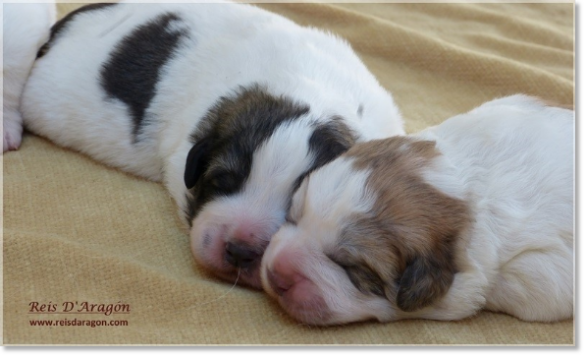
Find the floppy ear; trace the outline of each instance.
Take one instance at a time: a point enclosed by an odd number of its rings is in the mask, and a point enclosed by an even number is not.
[[[313,153],[314,159],[313,168],[318,168],[326,164],[344,153],[355,143],[356,139],[353,132],[351,130],[339,117],[334,117],[328,122],[320,124],[314,131],[309,140],[310,151]]]
[[[211,148],[211,138],[205,138],[198,141],[190,150],[187,156],[184,175],[184,181],[187,188],[190,189],[194,187],[207,168],[209,163],[209,156]]]
[[[455,272],[456,271],[451,254],[439,252],[428,253],[416,257],[408,263],[399,281],[399,290],[397,296],[397,306],[402,310],[406,312],[411,312],[416,311],[430,305],[446,294],[450,287],[453,281]]]

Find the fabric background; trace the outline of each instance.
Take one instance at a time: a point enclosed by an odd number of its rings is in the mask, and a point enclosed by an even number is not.
[[[574,344],[574,320],[552,323],[527,323],[503,314],[483,312],[472,318],[456,322],[414,320],[383,324],[371,322],[324,328],[303,326],[290,319],[264,293],[226,284],[206,273],[195,264],[190,252],[187,233],[180,224],[174,203],[160,184],[146,181],[107,167],[83,155],[63,149],[27,133],[20,150],[3,156],[4,344],[312,344]],[[385,88],[391,91],[405,118],[407,132],[413,132],[435,124],[493,98],[521,92],[566,104],[574,104],[574,4],[374,4],[259,4],[264,8],[283,15],[301,24],[329,30],[347,39]],[[130,305],[130,314],[109,316],[97,315],[29,315],[29,303],[60,303],[71,301],[109,304],[121,302]],[[127,319],[129,327],[30,327],[29,319]],[[60,17],[80,5],[59,4]]]

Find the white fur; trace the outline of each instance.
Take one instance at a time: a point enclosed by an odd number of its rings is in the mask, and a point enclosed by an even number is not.
[[[107,164],[149,179],[163,182],[177,203],[181,212],[186,210],[186,190],[183,179],[186,157],[191,147],[189,136],[210,107],[222,96],[231,95],[238,87],[259,83],[275,96],[285,96],[307,104],[311,107],[310,113],[282,132],[277,132],[254,156],[254,166],[245,190],[237,195],[209,203],[195,219],[192,233],[192,246],[197,259],[220,274],[225,264],[220,249],[240,222],[253,219],[252,225],[258,228],[257,235],[267,240],[283,221],[292,183],[312,158],[305,155],[310,125],[331,115],[340,115],[362,140],[384,137],[403,133],[401,117],[389,93],[382,88],[345,41],[333,35],[313,29],[301,27],[284,18],[250,5],[238,4],[154,4],[142,5],[120,4],[113,9],[78,15],[42,59],[38,60],[24,94],[23,105],[26,126],[33,132],[49,138],[58,144],[83,152]],[[190,28],[189,39],[184,39],[175,56],[164,67],[154,96],[146,115],[160,120],[146,127],[138,143],[132,143],[132,120],[124,103],[105,99],[99,80],[99,71],[116,44],[139,25],[167,11],[177,11],[185,21],[169,24],[168,31]],[[214,249],[205,250],[202,245],[204,233],[214,235]],[[361,116],[356,113],[360,105],[365,109]]]
[[[280,260],[287,259],[303,262],[291,268],[314,283],[314,288],[306,288],[305,295],[324,296],[331,314],[326,318],[320,318],[321,311],[300,311],[286,294],[279,298],[281,305],[295,317],[310,323],[329,324],[355,321],[371,318],[386,321],[408,318],[423,318],[443,320],[461,319],[474,314],[482,308],[507,313],[526,321],[554,321],[573,317],[573,289],[574,123],[572,111],[544,105],[529,96],[517,95],[488,102],[465,114],[459,115],[413,136],[417,139],[434,140],[441,155],[420,172],[424,180],[447,195],[464,200],[472,210],[473,218],[472,226],[458,238],[454,254],[459,269],[447,294],[433,305],[412,313],[403,312],[386,299],[360,293],[350,282],[343,269],[330,261],[325,255],[338,241],[341,222],[350,222],[355,213],[362,212],[372,199],[364,188],[364,173],[348,165],[348,158],[341,157],[318,170],[309,177],[309,186],[293,196],[303,204],[303,208],[295,207],[296,225],[284,225],[274,237],[263,259],[262,270],[263,286],[271,295],[276,296],[266,273]],[[331,217],[318,214],[329,207],[334,213]],[[342,164],[345,170],[324,175]],[[341,178],[345,187],[337,185]]]
[[[3,4],[3,25],[2,29],[3,45],[2,51],[3,55],[3,70],[2,74],[3,84],[3,152],[10,150],[16,150],[20,146],[22,135],[22,117],[19,109],[21,95],[35,58],[37,51],[48,38],[51,25],[56,21],[56,8],[53,2],[32,4]]]
[[[279,260],[291,257],[296,261],[295,269],[300,270],[310,286],[305,286],[299,291],[294,292],[302,301],[295,301],[287,296],[281,298],[290,300],[282,306],[293,316],[301,316],[303,321],[317,324],[321,324],[323,317],[317,312],[303,309],[305,299],[310,299],[317,289],[327,306],[336,313],[326,320],[331,324],[375,318],[383,311],[388,309],[380,299],[361,297],[348,279],[339,279],[345,272],[321,253],[328,251],[335,246],[346,220],[354,214],[368,212],[374,203],[374,198],[366,188],[366,181],[369,175],[369,171],[353,171],[351,159],[341,158],[323,167],[308,177],[294,195],[288,224],[283,225],[274,236],[266,250],[261,269],[261,275],[266,292],[278,299],[277,295],[270,287],[267,276],[268,270],[274,271],[274,266]]]

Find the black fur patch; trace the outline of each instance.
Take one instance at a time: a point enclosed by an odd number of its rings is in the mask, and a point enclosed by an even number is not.
[[[171,31],[167,28],[172,21],[180,21],[180,17],[173,13],[166,13],[147,23],[138,27],[121,41],[110,55],[109,59],[103,66],[101,72],[101,85],[110,97],[118,99],[128,105],[133,121],[134,143],[138,140],[141,129],[145,124],[145,112],[155,94],[161,68],[169,61],[178,45],[181,37],[186,35],[186,31],[176,30]]]
[[[191,136],[191,140],[195,145],[193,150],[200,150],[201,146],[205,152],[190,153],[190,156],[198,158],[197,162],[186,162],[186,172],[193,172],[196,177],[185,177],[186,183],[194,184],[187,196],[188,202],[186,215],[190,224],[204,204],[221,195],[230,195],[240,190],[250,173],[254,153],[259,146],[264,143],[279,126],[295,120],[309,112],[309,105],[297,103],[288,98],[272,96],[261,85],[255,85],[248,88],[241,88],[234,96],[220,98],[216,104],[211,108]],[[206,141],[210,145],[196,145],[202,141]]]
[[[80,14],[92,11],[101,10],[116,5],[115,3],[97,3],[83,6],[76,10],[69,13],[63,18],[55,23],[51,28],[50,33],[50,37],[47,43],[42,46],[37,53],[37,58],[39,58],[46,54],[49,49],[57,37],[76,16]]]
[[[344,153],[356,142],[357,138],[350,128],[343,122],[342,118],[336,116],[326,122],[318,124],[309,140],[310,151],[314,159],[312,164],[309,169],[305,172],[297,179],[293,188],[293,193],[297,190],[303,181],[310,173],[333,160]]]
[[[310,151],[313,155],[314,159],[310,172],[328,163],[348,150],[356,142],[356,136],[344,122],[341,117],[333,117],[328,121],[318,125],[309,140]]]

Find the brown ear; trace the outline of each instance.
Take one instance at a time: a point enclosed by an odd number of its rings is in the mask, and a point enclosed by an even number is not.
[[[455,272],[456,271],[451,254],[438,254],[430,252],[412,259],[407,265],[399,281],[399,290],[397,296],[397,306],[402,310],[406,312],[411,312],[416,311],[430,305],[447,293],[453,281]]]

